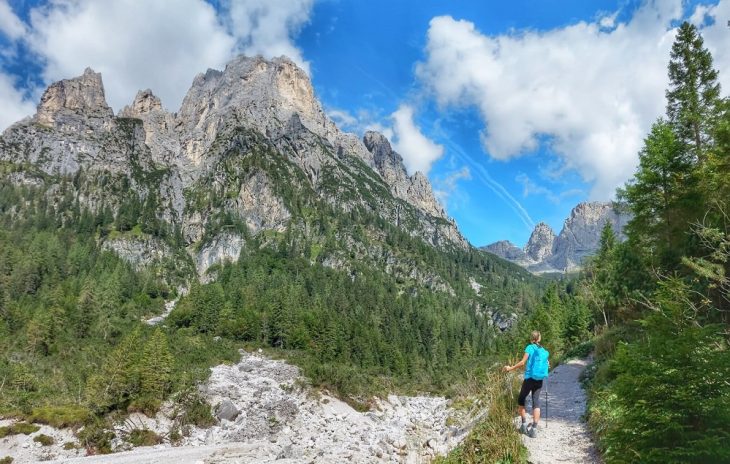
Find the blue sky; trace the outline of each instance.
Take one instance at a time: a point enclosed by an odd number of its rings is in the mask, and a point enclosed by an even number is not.
[[[345,130],[359,133],[374,128],[385,133],[404,157],[409,171],[425,171],[448,211],[471,242],[478,247],[505,238],[523,246],[536,222],[545,221],[558,232],[570,211],[579,201],[608,199],[633,173],[643,137],[651,123],[663,113],[667,62],[675,26],[685,18],[700,26],[708,47],[713,52],[724,89],[730,88],[730,27],[730,0],[691,2],[597,0],[437,1],[255,0],[227,1],[181,0],[177,2],[122,0],[106,5],[88,0],[60,0],[49,2],[0,0],[0,127],[33,112],[44,86],[55,80],[79,75],[87,65],[103,74],[109,102],[116,112],[133,99],[136,90],[149,87],[175,112],[194,75],[210,67],[220,68],[237,53],[289,56],[309,72],[318,95],[328,113]]]

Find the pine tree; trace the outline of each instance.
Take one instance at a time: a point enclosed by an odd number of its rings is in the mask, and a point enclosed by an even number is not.
[[[626,203],[633,215],[632,219],[625,230],[626,234],[654,258],[655,263],[666,269],[676,265],[686,246],[686,231],[689,223],[693,221],[699,213],[697,207],[696,177],[690,153],[684,150],[671,125],[661,120],[654,124],[641,152],[639,169],[632,180],[618,193],[619,199]]]
[[[139,367],[140,381],[140,393],[142,397],[155,400],[162,400],[169,391],[171,384],[171,378],[174,362],[170,351],[167,337],[161,329],[157,328],[152,334],[144,347]]]
[[[140,341],[140,331],[136,329],[123,338],[119,344],[107,357],[98,372],[90,377],[87,383],[86,395],[89,406],[96,412],[105,412],[125,403],[139,392],[139,375],[138,364]]]
[[[713,67],[713,60],[711,54],[703,45],[703,40],[696,27],[685,21],[680,27],[671,51],[671,57],[668,70],[670,85],[666,92],[667,104],[667,116],[680,142],[686,146],[696,159],[702,161],[711,141],[711,135],[720,100],[720,85],[717,81],[718,73]]]

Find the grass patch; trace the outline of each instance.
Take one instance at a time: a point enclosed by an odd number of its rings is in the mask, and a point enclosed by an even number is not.
[[[480,403],[485,405],[487,414],[482,413],[477,423],[465,440],[447,456],[435,458],[434,464],[455,464],[476,463],[521,464],[527,462],[527,451],[522,444],[521,439],[513,421],[515,416],[516,400],[519,389],[519,380],[517,376],[507,375],[495,370],[483,375],[474,375],[470,389],[478,391]]]
[[[22,434],[29,435],[40,430],[40,427],[35,425],[23,422],[19,422],[8,426],[0,427],[0,438],[13,435]]]
[[[43,446],[49,446],[53,444],[55,442],[53,438],[47,435],[43,434],[39,434],[33,438],[33,441],[39,443]]]
[[[31,415],[28,418],[29,421],[37,423],[46,424],[56,428],[79,427],[85,424],[90,419],[90,411],[85,407],[77,405],[61,405],[59,406],[49,406],[34,408]]]
[[[65,442],[63,445],[63,449],[66,450],[68,450],[77,449],[77,445],[73,442]]]
[[[131,431],[126,439],[129,443],[136,447],[143,446],[151,446],[156,445],[162,443],[163,439],[159,435],[152,431],[148,429],[135,429]]]

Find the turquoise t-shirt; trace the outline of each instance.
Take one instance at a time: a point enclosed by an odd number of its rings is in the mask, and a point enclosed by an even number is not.
[[[524,377],[525,379],[532,378],[532,364],[530,359],[535,351],[538,347],[534,344],[528,344],[524,352],[528,354],[528,359],[525,365],[525,370]]]

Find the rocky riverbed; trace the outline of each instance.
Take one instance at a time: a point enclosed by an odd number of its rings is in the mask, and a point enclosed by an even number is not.
[[[465,424],[469,418],[452,410],[446,398],[425,396],[409,397],[392,395],[384,399],[373,399],[371,411],[359,412],[344,402],[326,393],[308,387],[298,368],[283,361],[269,359],[260,353],[243,353],[238,364],[216,366],[201,391],[213,407],[219,423],[209,428],[192,428],[176,447],[166,441],[154,447],[145,447],[104,456],[83,457],[84,450],[64,450],[61,445],[73,439],[68,431],[57,431],[44,426],[43,430],[29,436],[21,435],[0,439],[0,458],[7,455],[13,457],[15,464],[55,459],[59,462],[117,463],[128,462],[286,462],[290,463],[311,462],[332,463],[347,462],[414,463],[429,462],[436,454],[445,454],[464,438],[467,431],[454,424]],[[164,413],[152,418],[139,414],[132,414],[125,423],[119,424],[118,437],[131,428],[147,428],[166,438],[173,423]],[[37,433],[59,436],[53,445],[44,447],[32,440]],[[113,443],[120,452],[130,446],[117,437]]]

